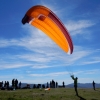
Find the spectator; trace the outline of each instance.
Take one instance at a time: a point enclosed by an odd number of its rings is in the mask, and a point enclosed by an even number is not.
[[[93,88],[95,91],[95,82],[93,81],[92,85],[93,83]]]

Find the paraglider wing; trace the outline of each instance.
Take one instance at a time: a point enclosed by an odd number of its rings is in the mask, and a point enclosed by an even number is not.
[[[46,7],[39,5],[35,5],[37,6],[34,6],[28,10],[22,20],[22,22],[23,24],[28,23],[41,30],[47,35],[61,48],[66,52],[70,54],[72,54],[73,50],[73,44],[70,36],[67,30],[63,24],[60,20],[51,10]]]

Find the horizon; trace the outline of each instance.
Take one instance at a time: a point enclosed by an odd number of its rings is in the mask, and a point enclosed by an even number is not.
[[[76,0],[78,1],[72,0],[49,0],[51,1],[44,0],[40,0],[36,1],[32,0],[16,0],[18,1],[10,0],[9,2],[5,0],[2,0],[0,4],[0,11],[1,15],[0,26],[0,81],[2,80],[3,81],[7,80],[7,81],[11,82],[11,79],[16,79],[24,81],[22,82],[35,83],[42,83],[45,81],[49,82],[48,81],[53,79],[56,80],[60,85],[64,80],[65,84],[68,84],[73,83],[73,81],[70,76],[74,74],[75,77],[78,77],[78,82],[86,83],[90,82],[95,81],[95,83],[100,83],[100,38],[99,40],[100,34],[100,0],[87,0]],[[22,25],[21,21],[28,9],[36,5],[42,5],[47,7],[53,11],[58,17],[60,19],[67,29],[72,39],[74,47],[73,53],[70,56],[61,49],[47,36],[41,31],[38,29],[28,24]]]

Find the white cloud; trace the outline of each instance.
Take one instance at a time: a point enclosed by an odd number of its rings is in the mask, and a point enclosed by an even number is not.
[[[94,69],[90,70],[83,70],[85,71],[81,70],[74,72],[75,75],[90,75],[88,74],[94,75],[99,74],[100,70],[100,69]]]
[[[99,59],[94,59],[96,58],[92,59],[94,58],[90,59],[92,58],[88,59],[88,61],[84,61],[80,64],[84,65],[93,64],[100,63],[100,57],[95,57]]]
[[[1,69],[6,69],[13,68],[17,68],[29,66],[32,64],[29,64],[25,63],[27,64],[20,62],[22,63],[18,62],[16,63],[1,63],[0,68]]]
[[[52,73],[44,74],[46,73],[42,74],[30,74],[30,76],[38,77],[42,77],[47,76],[45,77],[50,76],[48,77],[52,76],[55,77],[53,76],[58,76],[68,74],[70,72],[65,71],[67,72],[60,72]]]
[[[5,47],[10,45],[8,41],[9,40],[4,39],[0,39],[0,45],[1,49],[3,47]]]
[[[89,70],[85,71],[85,74],[94,74],[94,75],[99,73],[100,71],[100,69],[94,69],[92,70],[91,70],[87,71]]]
[[[49,76],[57,77],[55,76],[59,77],[65,75],[69,75],[71,73],[68,71],[63,72],[65,71],[61,72],[58,72],[50,73],[36,74],[29,74],[29,76],[38,77],[44,77],[48,76],[51,77]],[[97,69],[93,70],[83,70],[85,71],[81,70],[77,71],[73,73],[76,77],[78,75],[82,74],[80,75],[87,74],[96,74],[100,72],[100,69]]]
[[[86,29],[93,26],[94,25],[96,24],[94,23],[89,20],[79,20],[77,21],[70,21],[66,23],[66,26],[69,31],[70,31],[71,35],[83,34],[85,29]]]

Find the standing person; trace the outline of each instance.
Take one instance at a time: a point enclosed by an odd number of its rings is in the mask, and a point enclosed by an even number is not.
[[[74,81],[74,88],[77,96],[78,96],[77,85],[78,78],[76,77],[75,79],[73,74],[72,76],[71,74],[71,77]]]
[[[93,83],[93,88],[95,91],[95,82],[93,81],[92,85]]]

